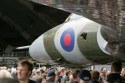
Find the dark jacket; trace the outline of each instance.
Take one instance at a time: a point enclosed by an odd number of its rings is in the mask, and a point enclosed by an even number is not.
[[[125,83],[125,78],[124,78],[118,73],[110,73],[107,77],[107,81],[110,83],[115,83],[113,82],[121,83]]]
[[[30,78],[28,83],[38,83],[32,80]]]

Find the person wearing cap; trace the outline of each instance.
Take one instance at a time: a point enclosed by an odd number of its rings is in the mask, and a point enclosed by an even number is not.
[[[82,70],[79,75],[80,81],[80,83],[91,83],[91,76],[90,71],[86,70]]]
[[[44,83],[54,83],[55,81],[56,75],[54,71],[50,70],[47,74],[46,82]]]

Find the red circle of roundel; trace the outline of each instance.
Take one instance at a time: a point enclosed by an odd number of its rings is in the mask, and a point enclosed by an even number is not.
[[[70,46],[71,42],[71,37],[69,33],[65,35],[64,39],[64,43],[66,46]]]
[[[64,50],[69,52],[73,50],[75,41],[74,30],[71,28],[66,29],[63,33],[62,33],[60,41],[61,45]]]

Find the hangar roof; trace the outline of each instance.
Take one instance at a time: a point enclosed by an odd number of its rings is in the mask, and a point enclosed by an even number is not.
[[[43,5],[37,4],[39,3],[34,3],[29,1],[23,0],[0,0],[0,50],[6,49],[5,48],[9,45],[10,45],[14,47],[21,46],[29,45],[39,36],[43,33],[57,25],[63,23],[66,18],[67,18],[70,13],[69,13],[65,11],[60,10]]]

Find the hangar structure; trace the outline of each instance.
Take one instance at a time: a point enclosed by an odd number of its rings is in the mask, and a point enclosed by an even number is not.
[[[50,10],[50,7],[43,5],[37,4],[39,3],[34,3],[29,1],[23,0],[0,0],[0,29],[1,27],[0,34],[0,49],[1,51],[6,49],[8,45],[11,45],[13,47],[24,46],[29,45],[39,36],[43,33],[57,25],[62,23],[70,13],[62,11],[57,9],[52,10],[52,7]]]
[[[11,60],[14,59],[14,57],[22,57],[28,55],[28,54],[27,50],[22,50],[21,52],[16,50],[15,48],[21,46],[25,46],[29,45],[39,36],[43,33],[57,25],[60,24],[65,21],[65,19],[69,16],[67,15],[71,14],[65,11],[60,10],[43,5],[26,0],[0,0],[0,57],[0,62],[4,64],[5,64],[6,61],[8,61],[8,63],[15,63]],[[7,57],[11,57],[12,58],[7,58]],[[16,62],[17,58],[15,58],[15,59]]]

